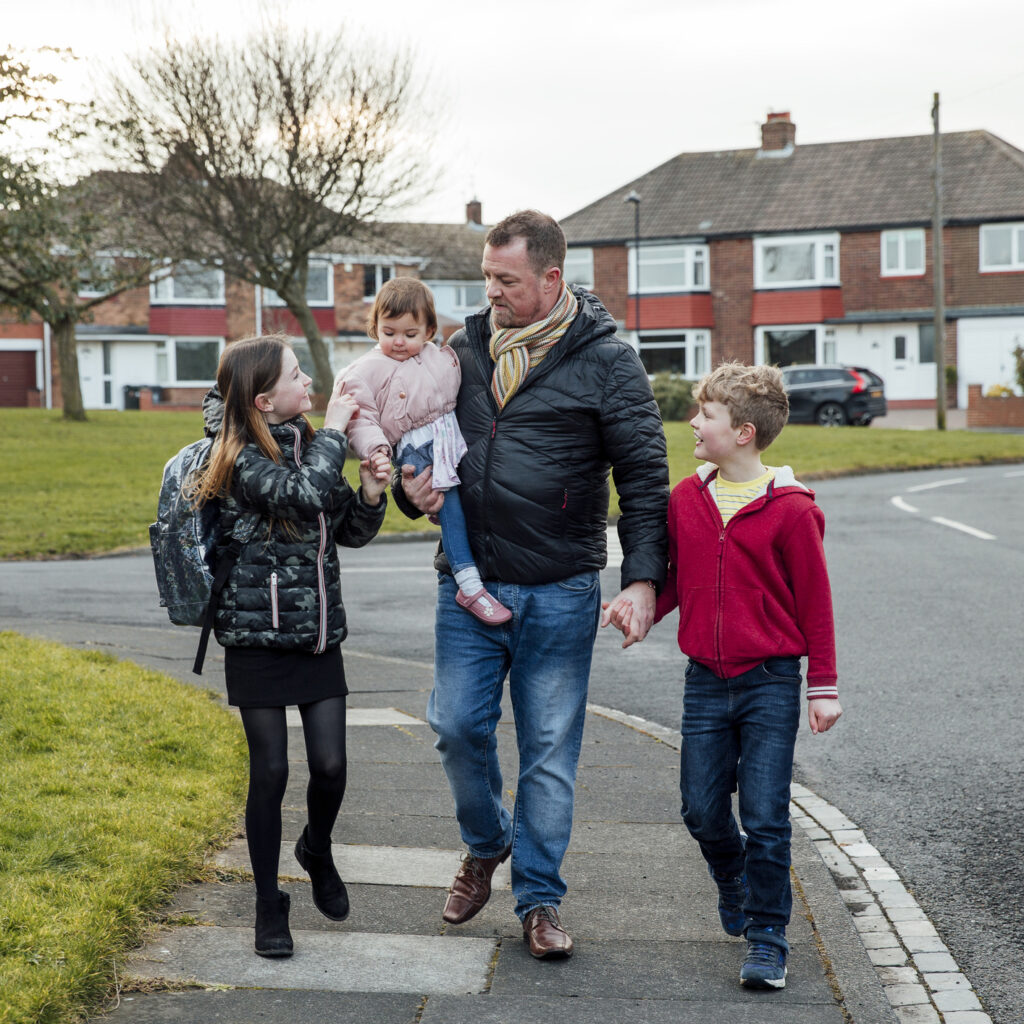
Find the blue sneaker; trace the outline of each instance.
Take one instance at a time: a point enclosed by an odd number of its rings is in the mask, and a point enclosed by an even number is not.
[[[720,878],[709,864],[708,866],[709,874],[716,884],[719,892],[718,911],[722,927],[728,935],[738,937],[743,935],[746,922],[743,906],[748,894],[748,885],[746,873],[730,878]]]
[[[759,928],[752,927],[748,929],[746,935],[748,942],[747,953],[740,972],[740,981],[742,985],[755,989],[784,989],[787,970],[786,961],[789,950],[789,946],[785,938],[785,928],[781,926],[764,926]]]

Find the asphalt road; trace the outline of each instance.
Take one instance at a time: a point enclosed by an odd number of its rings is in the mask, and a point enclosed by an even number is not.
[[[854,819],[898,873],[934,923],[996,1024],[1020,1024],[1024,1002],[1024,897],[1021,880],[1024,777],[1019,730],[1021,585],[1024,580],[1024,465],[844,478],[813,485],[826,515],[826,542],[837,614],[840,690],[846,713],[831,734],[814,738],[806,728],[798,745],[796,778]],[[172,627],[156,602],[150,557],[146,554],[84,561],[0,564],[0,629],[15,629],[85,646],[97,645],[188,680],[196,632]],[[343,583],[351,633],[345,646],[350,686],[358,691],[358,660],[381,650],[418,661],[431,661],[434,583],[431,542],[375,543],[357,552],[342,551]],[[644,643],[622,652],[616,634],[601,632],[595,653],[590,700],[673,727],[679,723],[683,664],[669,621],[656,627]],[[215,650],[202,684],[221,688],[221,660]],[[601,580],[607,595],[618,590],[618,572],[609,568]]]

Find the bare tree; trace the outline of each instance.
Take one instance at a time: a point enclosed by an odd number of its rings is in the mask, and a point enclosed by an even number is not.
[[[70,167],[81,132],[75,125],[84,108],[52,99],[45,86],[56,83],[56,76],[35,74],[26,59],[8,52],[0,55],[0,101],[5,105],[0,121],[0,306],[8,307],[25,321],[35,315],[51,327],[60,369],[64,418],[85,420],[78,368],[75,325],[91,318],[93,309],[105,300],[148,281],[152,264],[137,252],[126,255],[122,233],[127,228],[117,194],[108,179],[88,175],[71,184],[60,178],[56,166]],[[13,121],[51,121],[49,161],[22,151],[25,146],[9,132]]]
[[[210,39],[174,40],[133,60],[131,73],[114,78],[101,120],[127,171],[122,192],[135,217],[144,221],[169,258],[220,265],[226,274],[276,292],[300,324],[313,358],[316,391],[329,393],[332,375],[328,352],[306,296],[309,258],[367,238],[370,225],[384,212],[424,192],[423,147],[409,145],[419,124],[409,124],[414,103],[412,59],[402,54],[386,55],[350,44],[345,32],[314,34],[270,24],[244,42],[232,44]]]

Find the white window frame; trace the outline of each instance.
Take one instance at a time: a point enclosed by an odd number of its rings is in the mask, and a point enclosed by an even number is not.
[[[114,255],[101,253],[96,255],[92,262],[94,267],[98,268],[102,267],[104,272],[109,269],[113,269],[116,264]],[[107,290],[98,290],[91,288],[87,284],[79,288],[77,295],[83,298],[92,298],[101,296],[107,294]]]
[[[654,243],[640,242],[640,262],[639,295],[657,294],[698,293],[710,291],[709,248],[707,244],[674,242]],[[656,264],[665,265],[677,264],[682,268],[678,283],[667,286],[663,284],[651,284],[649,274],[645,276],[644,269]],[[637,247],[631,242],[628,247],[628,295],[637,296]],[[697,281],[697,267],[701,269],[702,282]]]
[[[216,374],[210,379],[179,379],[177,369],[177,343],[216,343],[218,362],[224,348],[224,341],[222,337],[205,336],[187,337],[171,337],[160,339],[156,344],[156,376],[158,385],[168,387],[208,386],[215,380]]]
[[[754,360],[757,365],[766,364],[766,350],[765,333],[773,332],[797,331],[802,332],[815,331],[815,364],[826,364],[838,362],[836,357],[837,349],[837,335],[834,327],[819,323],[805,324],[772,324],[755,327],[755,343]]]
[[[999,273],[1024,271],[1024,222],[1003,222],[1005,223],[984,224],[979,227],[979,273]],[[987,264],[985,259],[986,247],[986,234],[991,232],[1009,230],[1010,234],[1010,264]]]
[[[452,285],[453,309],[459,311],[466,311],[475,312],[487,304],[485,281],[475,282],[463,282]],[[468,301],[466,292],[471,289],[479,289],[481,298],[479,303]]]
[[[685,374],[680,375],[683,379],[698,380],[711,369],[711,332],[707,329],[686,329],[680,330],[643,331],[638,335],[634,335],[638,349],[638,354],[644,351],[671,349],[683,349],[685,353],[685,362],[688,369]],[[702,359],[697,356],[702,355]]]
[[[307,261],[310,269],[315,265],[326,267],[327,297],[323,299],[311,299],[309,295],[308,276],[307,272],[307,289],[306,300],[309,308],[332,308],[334,304],[334,286],[333,261],[323,258],[311,258]],[[287,305],[277,292],[266,287],[263,291],[263,304],[267,307],[283,307]]]
[[[836,232],[824,233],[759,236],[754,238],[754,287],[759,290],[786,289],[835,286],[840,284],[840,234]],[[814,245],[814,277],[810,279],[767,281],[763,272],[764,257],[766,248],[809,243]],[[832,262],[832,271],[828,274],[827,265],[830,258]]]
[[[367,262],[363,263],[364,285],[365,292],[365,280],[366,268],[373,265],[375,276],[375,282],[374,293],[371,295],[364,294],[363,299],[365,303],[372,303],[380,290],[385,280],[389,280],[395,277],[395,267],[393,263],[383,262],[371,263]],[[389,272],[388,278],[382,280],[384,269]]]
[[[882,277],[899,277],[922,276],[926,273],[927,255],[925,244],[925,232],[923,228],[885,230],[881,232],[880,247],[880,273]],[[907,243],[911,240],[919,241],[921,250],[921,267],[908,266],[906,253]],[[887,254],[888,246],[891,241],[895,241],[897,248],[897,264],[893,267],[887,266]]]
[[[594,285],[594,272],[593,249],[589,247],[568,247],[566,254],[564,272],[564,278],[568,284],[576,284],[589,291],[593,291]]]
[[[182,266],[188,264],[212,271],[217,274],[219,283],[219,297],[208,297],[194,298],[178,297],[173,295],[174,273],[154,275],[150,282],[150,304],[154,306],[170,305],[179,306],[189,305],[198,306],[225,306],[225,279],[223,269],[214,265],[207,265],[192,261],[183,261]],[[166,286],[168,282],[172,293],[170,297],[160,296],[159,288]]]

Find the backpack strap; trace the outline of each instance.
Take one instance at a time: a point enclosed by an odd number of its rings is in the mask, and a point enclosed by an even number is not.
[[[197,651],[193,667],[193,674],[201,675],[210,634],[214,626],[215,616],[220,594],[233,568],[237,562],[243,547],[254,535],[261,518],[260,513],[244,513],[236,522],[232,530],[230,543],[222,556],[217,562],[211,589],[211,594],[204,617]]]

